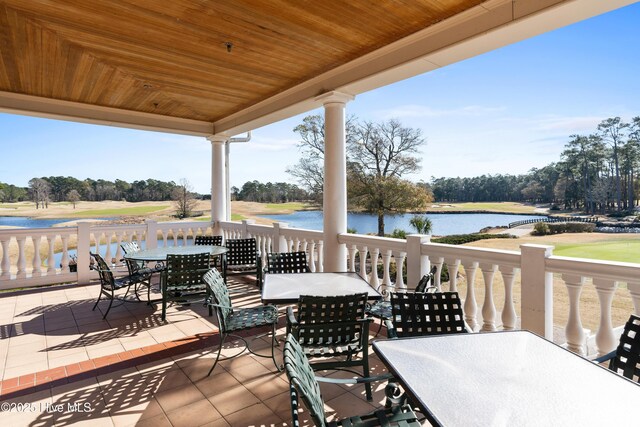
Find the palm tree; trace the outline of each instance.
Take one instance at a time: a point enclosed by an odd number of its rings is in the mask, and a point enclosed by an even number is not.
[[[422,216],[416,215],[410,219],[410,225],[415,228],[418,234],[430,234],[432,231],[432,221],[426,216]]]

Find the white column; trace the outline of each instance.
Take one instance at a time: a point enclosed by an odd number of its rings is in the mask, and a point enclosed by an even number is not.
[[[545,268],[546,258],[552,255],[553,246],[549,246],[530,244],[522,244],[521,250],[521,329],[529,330],[549,340],[553,340],[553,277],[551,273],[547,273]]]
[[[338,243],[338,235],[347,231],[347,199],[346,176],[346,141],[345,118],[345,106],[347,102],[353,99],[352,95],[336,92],[329,92],[315,99],[323,103],[325,110],[325,140],[324,163],[323,209],[324,219],[323,223],[324,255],[324,272],[347,271],[347,250],[344,244]]]
[[[225,165],[226,163],[226,143],[229,137],[222,135],[214,135],[207,138],[212,144],[211,192],[211,218],[214,235],[222,234],[220,227],[219,222],[228,220],[227,216],[226,171]]]

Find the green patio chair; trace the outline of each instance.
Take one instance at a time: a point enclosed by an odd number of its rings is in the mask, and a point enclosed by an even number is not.
[[[310,365],[316,370],[343,370],[369,378],[368,343],[371,318],[365,317],[365,307],[368,296],[367,292],[360,294],[333,296],[300,296],[295,315],[292,307],[287,307],[287,334],[291,333],[300,344],[306,356],[311,359],[321,358]],[[372,399],[371,387],[370,383],[365,383],[367,401]],[[353,370],[354,367],[362,367],[362,373]]]
[[[292,418],[292,426],[299,426],[298,411],[301,400],[307,409],[315,425],[319,427],[334,426],[366,427],[383,426],[417,427],[421,425],[412,409],[408,405],[401,406],[385,405],[385,409],[380,409],[370,414],[348,418],[331,422],[327,421],[324,409],[324,405],[318,381],[322,380],[333,383],[356,383],[377,381],[389,379],[390,375],[342,380],[315,377],[314,372],[301,346],[292,334],[288,334],[284,347],[284,366],[290,385],[290,391]]]
[[[262,259],[259,251],[257,247],[257,242],[255,238],[246,238],[244,239],[227,239],[226,244],[228,251],[223,259],[223,276],[226,281],[228,275],[239,274],[243,275],[249,273],[255,272],[256,276],[256,285],[260,288],[262,284]]]
[[[220,358],[221,351],[227,336],[233,336],[243,341],[245,346],[241,352],[227,358],[235,357],[242,354],[245,350],[258,357],[271,357],[277,370],[281,370],[275,359],[274,349],[277,345],[276,332],[278,317],[278,309],[273,305],[263,305],[247,308],[234,308],[224,279],[216,269],[212,268],[205,274],[203,279],[209,289],[210,294],[207,304],[215,309],[220,336],[219,345],[216,359],[207,376],[212,373],[219,360],[226,360]],[[263,355],[254,352],[245,339],[235,334],[237,332],[267,326],[271,329],[271,355]]]
[[[184,304],[189,304],[196,301],[204,301],[209,294],[208,288],[203,279],[204,274],[209,270],[210,255],[207,251],[202,253],[183,255],[176,255],[168,254],[166,260],[166,269],[162,272],[161,277],[162,309],[162,320],[166,320],[166,310],[168,302],[174,302]],[[211,306],[209,309],[209,316],[213,315]]]
[[[640,317],[632,314],[626,323],[622,334],[620,338],[618,347],[613,351],[594,360],[600,364],[609,360],[609,369],[633,381],[640,383]]]
[[[209,246],[223,246],[223,235],[215,235],[211,236],[205,235],[195,236],[194,242],[194,246],[199,246],[204,245]],[[211,255],[211,266],[214,267],[222,268],[224,254],[220,255]]]

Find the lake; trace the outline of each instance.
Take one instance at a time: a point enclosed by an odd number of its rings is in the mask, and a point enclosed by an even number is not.
[[[24,217],[12,216],[0,216],[0,226],[30,228],[46,228],[54,226],[54,225],[70,221],[75,221],[86,218],[67,218],[45,219]],[[110,220],[114,218],[92,218],[90,219]]]
[[[432,235],[445,235],[473,233],[490,226],[506,226],[511,222],[529,219],[541,219],[546,217],[538,215],[524,215],[489,213],[446,213],[442,214],[425,214],[432,222]],[[287,223],[292,227],[316,230],[323,230],[323,211],[298,211],[291,214],[283,215],[261,215],[262,218],[266,218]],[[348,213],[347,218],[348,228],[354,229],[360,234],[377,233],[377,216],[364,213]],[[385,232],[390,234],[396,228],[404,230],[410,233],[415,231],[408,221],[416,214],[403,214],[385,217]]]

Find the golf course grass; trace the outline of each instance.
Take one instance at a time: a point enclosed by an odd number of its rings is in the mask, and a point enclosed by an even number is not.
[[[94,217],[99,216],[111,216],[134,215],[145,215],[160,211],[169,208],[171,205],[162,205],[158,206],[135,206],[123,208],[105,209],[93,209],[71,213],[72,216],[90,216]]]
[[[561,243],[555,245],[554,254],[555,255],[612,261],[629,262],[637,263],[640,262],[640,236],[638,240],[613,241],[615,240],[593,243],[579,243],[575,244]]]

